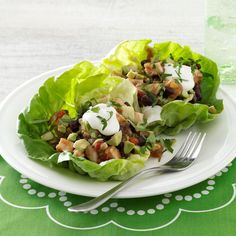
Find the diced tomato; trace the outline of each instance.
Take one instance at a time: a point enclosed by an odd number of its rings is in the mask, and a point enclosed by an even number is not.
[[[62,111],[59,111],[53,114],[53,115],[50,119],[50,123],[53,124],[53,123],[57,124],[59,120],[60,119],[66,114],[68,113],[64,110],[60,110]]]
[[[95,146],[95,150],[98,151],[99,151],[103,142],[104,141],[100,141],[96,142]]]
[[[129,141],[136,145],[138,145],[139,141],[138,138],[132,137],[131,138],[130,136]]]
[[[145,92],[139,89],[138,90],[138,97],[140,98],[144,96],[145,94]]]
[[[58,112],[57,111],[56,115],[58,119],[63,117],[66,113],[66,111],[64,110],[62,110]]]

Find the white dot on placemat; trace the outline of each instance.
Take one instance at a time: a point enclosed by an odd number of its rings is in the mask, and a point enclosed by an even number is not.
[[[157,206],[156,204],[156,209],[160,210],[164,209],[164,205],[160,204],[158,204]]]
[[[28,194],[32,195],[36,194],[36,190],[34,189],[30,189],[29,191],[28,189]]]
[[[155,212],[155,210],[153,209],[148,209],[147,212],[149,214],[154,214]]]
[[[38,192],[37,195],[39,197],[44,197],[45,195],[45,193],[43,192]]]
[[[114,202],[110,204],[110,207],[114,208],[118,206],[118,203]]]
[[[22,174],[21,177],[22,178],[28,178],[28,177]]]
[[[23,187],[25,189],[30,189],[31,187],[31,185],[29,184],[24,184]]]
[[[192,200],[192,196],[188,195],[183,198],[187,201],[191,201]]]
[[[228,168],[226,167],[221,170],[221,171],[225,173],[226,172],[228,172]]]
[[[52,192],[48,194],[48,197],[51,198],[55,198],[56,197],[56,193],[54,192]]]
[[[214,176],[212,176],[208,179],[214,179],[215,178],[215,174]]]
[[[135,213],[135,211],[133,210],[128,210],[127,213],[129,215],[134,215]]]
[[[108,207],[103,207],[101,210],[104,212],[107,212],[111,209]]]
[[[216,172],[216,176],[221,176],[222,174],[222,172],[220,170],[217,174]]]
[[[207,183],[210,185],[214,185],[215,183],[215,181],[213,180],[209,180]]]
[[[28,179],[21,179],[18,181],[22,184],[29,182],[28,181]]]
[[[209,190],[213,190],[215,188],[212,186],[207,186],[206,189]]]
[[[162,203],[165,204],[169,204],[170,202],[171,201],[167,198],[163,198],[165,199],[162,199]]]
[[[66,196],[62,196],[58,199],[61,201],[62,201],[62,202],[67,200],[67,197]]]
[[[66,192],[60,191],[58,193],[59,196],[63,196],[66,195]]]
[[[171,193],[167,193],[163,195],[168,198],[172,196],[172,194]]]
[[[138,210],[137,213],[139,215],[144,215],[145,213],[145,211],[143,210]]]
[[[232,166],[232,163],[230,163],[226,166],[228,167]]]
[[[117,210],[119,212],[124,212],[125,210],[125,208],[123,207],[118,207]]]
[[[201,198],[201,194],[200,193],[196,193],[192,195],[194,196],[192,197],[197,198]]]
[[[98,214],[98,210],[94,209],[89,212],[94,215]]]
[[[65,201],[67,202],[64,202],[64,206],[68,207],[72,205],[73,204],[69,201]]]
[[[200,192],[204,195],[208,195],[210,193],[208,192],[210,191],[204,190]]]
[[[179,201],[183,200],[183,196],[182,195],[178,195],[174,198],[178,201]]]

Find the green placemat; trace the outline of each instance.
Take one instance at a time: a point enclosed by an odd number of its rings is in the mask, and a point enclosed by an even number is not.
[[[90,198],[70,194],[45,187],[32,181],[14,170],[0,157],[0,229],[1,235],[60,235],[103,235],[137,235],[145,233],[145,235],[223,235],[236,235],[236,204],[235,200],[236,188],[236,161],[230,164],[215,175],[205,181],[184,190],[153,197],[134,199],[113,199],[106,203],[101,207],[86,213],[71,213],[66,210],[70,205],[86,201]]]

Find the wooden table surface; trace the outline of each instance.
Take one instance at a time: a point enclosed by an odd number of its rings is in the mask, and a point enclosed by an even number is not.
[[[170,40],[190,45],[195,50],[199,52],[204,52],[204,0],[150,0],[146,1],[140,0],[104,0],[98,1],[86,0],[62,0],[58,1],[54,0],[0,0],[0,101],[20,84],[29,79],[43,72],[62,66],[76,63],[83,59],[95,60],[104,56],[116,44],[125,39],[132,39],[151,38],[157,41],[163,41]]]

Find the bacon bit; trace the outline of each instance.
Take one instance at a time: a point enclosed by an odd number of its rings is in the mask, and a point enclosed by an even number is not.
[[[57,146],[56,145],[56,150],[60,152],[67,151],[72,152],[73,150],[73,142],[70,141],[64,138],[61,138]]]
[[[130,137],[129,140],[130,142],[136,145],[138,145],[139,141],[138,138],[132,137]]]

